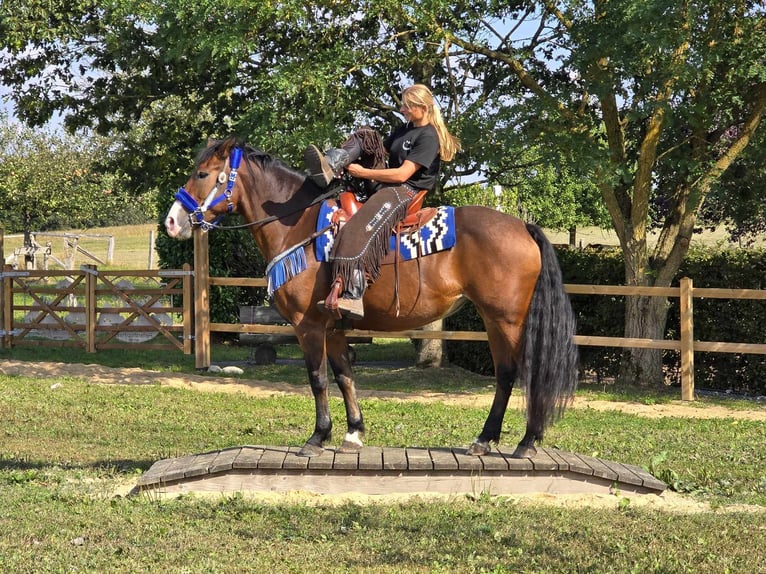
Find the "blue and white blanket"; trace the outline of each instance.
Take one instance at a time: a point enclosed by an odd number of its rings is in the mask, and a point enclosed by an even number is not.
[[[454,206],[441,206],[433,217],[415,232],[400,235],[398,248],[401,262],[436,253],[453,247],[456,241],[454,211]],[[266,270],[269,298],[283,285],[293,277],[304,271],[307,267],[304,245],[297,245],[280,254],[269,263]],[[321,261],[328,261],[335,238],[333,230],[329,229],[315,239],[314,243],[316,260]],[[326,201],[322,204],[315,229],[318,232],[330,225],[333,212],[338,208],[335,202]],[[389,250],[397,249],[396,236],[391,235]]]
[[[448,206],[443,206],[438,208],[436,215],[426,223],[415,233],[400,235],[398,248],[401,262],[432,254],[453,247],[456,241],[454,214],[454,207]],[[315,239],[315,254],[318,261],[328,261],[335,237],[331,229]],[[324,202],[321,208],[317,223],[316,230],[320,231],[329,225],[333,214],[338,208],[334,202]],[[396,244],[396,235],[391,235],[389,249],[391,251],[397,248]]]

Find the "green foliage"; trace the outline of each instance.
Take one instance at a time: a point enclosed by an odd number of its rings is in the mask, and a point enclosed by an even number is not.
[[[692,277],[694,288],[766,289],[766,251],[753,249],[720,249],[714,250],[692,249],[681,268],[680,276]],[[694,298],[694,340],[766,344],[766,305],[763,301],[708,298]],[[763,355],[739,353],[701,353],[695,353],[695,386],[752,395],[766,395],[766,360]],[[680,338],[678,322],[678,299],[671,299],[668,329],[668,336]],[[680,368],[675,357],[669,368],[674,370]]]
[[[468,2],[371,0],[360,10],[356,4],[331,1],[263,3],[174,0],[158,3],[124,0],[35,3],[7,0],[1,5],[0,32],[7,48],[0,55],[0,81],[9,88],[21,118],[40,126],[56,111],[64,112],[68,128],[93,127],[98,133],[126,136],[111,158],[137,189],[172,189],[187,170],[191,150],[206,138],[234,133],[296,165],[307,143],[334,144],[360,123],[382,128],[395,120],[401,87],[419,81],[432,86],[451,129],[461,137],[464,151],[443,169],[442,185],[462,176],[502,185],[514,210],[519,203],[529,219],[558,228],[602,221],[607,211],[626,255],[626,281],[665,285],[675,277],[686,250],[686,239],[710,196],[706,219],[753,226],[763,225],[757,173],[762,164],[763,116],[766,111],[766,46],[763,4],[740,0],[725,2],[706,0],[670,4],[665,0],[627,0],[623,2]],[[663,229],[663,238],[650,253],[640,239],[651,224]],[[651,333],[659,327],[631,315],[628,322]],[[729,172],[734,164],[756,175]],[[660,371],[636,366],[624,372]],[[750,186],[746,193],[734,193],[742,183]]]
[[[678,276],[692,277],[694,288],[763,289],[766,275],[766,252],[762,250],[740,250],[700,248],[691,251]],[[766,308],[763,301],[707,298],[694,298],[694,339],[704,341],[766,343],[763,326],[766,322]],[[759,396],[766,394],[766,366],[762,354],[695,352],[695,383],[697,387]],[[623,261],[619,251],[576,250],[560,249],[558,253],[565,284],[615,285],[622,284]],[[625,311],[624,296],[571,295],[570,299],[577,318],[577,335],[622,337]],[[620,348],[587,346],[580,346],[581,374],[600,381],[617,376],[621,355]],[[488,375],[494,374],[488,347],[485,343],[449,341],[446,348],[449,361],[472,371]],[[473,306],[468,303],[462,310],[445,320],[445,330],[483,330],[483,325]],[[679,322],[679,302],[677,298],[669,298],[669,321],[665,333],[667,339],[680,339]],[[676,381],[680,372],[680,355],[666,350],[663,354],[664,369],[670,382]]]

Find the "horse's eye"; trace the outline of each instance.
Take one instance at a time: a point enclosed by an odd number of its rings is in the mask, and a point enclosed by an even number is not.
[[[199,179],[204,179],[210,174],[207,172],[201,171],[197,173],[198,180]]]

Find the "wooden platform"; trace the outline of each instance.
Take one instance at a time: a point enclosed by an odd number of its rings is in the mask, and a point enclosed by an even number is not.
[[[475,457],[464,454],[465,449],[437,448],[392,448],[366,447],[358,454],[342,454],[328,448],[320,457],[308,458],[296,456],[297,447],[264,446],[242,446],[217,451],[157,461],[140,479],[133,492],[150,490],[161,493],[216,492],[277,492],[304,491],[320,494],[356,493],[374,495],[397,493],[501,494],[545,493],[558,494],[622,492],[640,494],[659,494],[666,488],[665,484],[638,467],[553,449],[539,448],[535,458],[510,459],[511,449],[500,448],[488,455]]]

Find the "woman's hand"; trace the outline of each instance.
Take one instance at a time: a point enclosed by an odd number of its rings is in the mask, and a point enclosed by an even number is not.
[[[366,179],[364,172],[367,171],[364,167],[357,163],[351,163],[345,168],[349,175],[357,178]]]
[[[407,181],[419,169],[419,165],[409,160],[405,160],[399,168],[370,169],[362,166],[356,163],[351,163],[346,167],[346,171],[353,177],[374,180],[383,183],[401,184]]]

